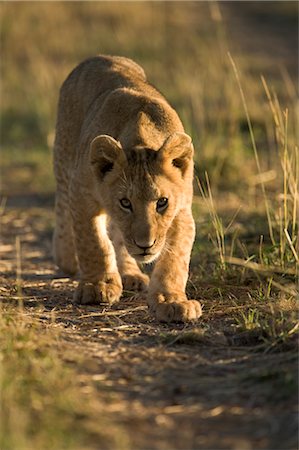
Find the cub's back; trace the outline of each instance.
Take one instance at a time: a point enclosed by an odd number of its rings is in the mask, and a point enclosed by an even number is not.
[[[75,103],[78,108],[79,104],[83,110],[83,115],[98,97],[103,96],[102,100],[113,91],[119,88],[131,88],[145,94],[163,98],[159,92],[147,82],[146,76],[144,70],[136,63],[130,59],[125,57],[100,55],[86,60],[79,64],[70,74],[66,79],[61,87],[60,96],[62,100],[70,101]]]
[[[125,57],[100,55],[86,60],[81,63],[72,71],[63,84],[60,91],[56,130],[56,141],[54,151],[54,160],[62,160],[71,170],[77,163],[78,158],[86,163],[89,146],[92,139],[98,135],[106,134],[121,142],[125,146],[130,147],[141,143],[150,148],[158,148],[171,133],[184,131],[182,124],[174,109],[170,106],[161,93],[148,83],[143,69],[135,62]],[[143,120],[140,115],[143,111]]]

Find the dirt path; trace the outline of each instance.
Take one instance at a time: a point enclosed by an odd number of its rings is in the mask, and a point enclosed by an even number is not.
[[[16,235],[21,239],[21,269],[22,289],[26,311],[39,315],[48,325],[59,326],[63,343],[61,351],[66,364],[75,364],[72,355],[80,353],[82,360],[76,371],[86,386],[94,386],[96,397],[105,404],[106,414],[114,415],[117,421],[125,430],[134,449],[263,449],[296,449],[296,398],[289,374],[296,378],[296,352],[287,349],[279,353],[263,352],[254,338],[244,340],[244,334],[233,333],[230,311],[232,304],[225,299],[214,301],[209,293],[214,288],[200,281],[193,289],[193,294],[205,296],[203,319],[196,325],[190,326],[160,324],[150,317],[145,304],[140,304],[128,297],[110,310],[99,307],[80,307],[72,305],[71,300],[75,282],[56,273],[51,258],[51,237],[53,221],[53,214],[50,208],[37,208],[7,207],[2,218],[1,300],[11,301],[15,297],[16,273]],[[240,299],[247,295],[246,287],[234,287]],[[96,389],[99,382],[102,389]]]

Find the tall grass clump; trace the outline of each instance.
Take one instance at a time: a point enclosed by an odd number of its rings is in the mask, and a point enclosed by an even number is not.
[[[261,180],[261,185],[267,219],[269,236],[271,240],[273,255],[277,255],[278,248],[278,257],[273,257],[271,262],[276,266],[280,266],[282,269],[293,266],[294,270],[294,274],[298,275],[298,265],[299,261],[298,254],[299,245],[298,240],[298,192],[299,170],[299,154],[297,145],[293,135],[289,133],[289,114],[288,109],[282,110],[279,104],[277,96],[271,94],[264,77],[262,77],[262,81],[267,97],[272,114],[275,132],[276,142],[277,159],[280,165],[277,169],[278,188],[275,193],[277,197],[271,201],[267,193],[263,179],[258,151],[244,93],[242,87],[237,69],[233,60],[230,55],[230,59],[235,73],[248,123],[258,173]]]
[[[280,106],[276,93],[271,93],[265,78],[262,76],[262,81],[272,114],[275,131],[277,150],[282,175],[281,178],[281,191],[278,198],[280,202],[275,218],[277,228],[279,229],[279,249],[281,266],[283,267],[290,262],[295,261],[298,270],[299,259],[298,224],[298,206],[299,199],[298,195],[299,175],[299,148],[292,136],[289,140],[289,109],[282,110]]]
[[[238,89],[247,124],[253,154],[247,159],[250,166],[250,160],[255,163],[254,190],[250,189],[250,184],[253,176],[244,170],[244,182],[249,184],[244,196],[241,190],[236,191],[238,199],[235,205],[235,212],[229,220],[223,202],[228,201],[224,194],[220,195],[216,185],[211,187],[210,177],[207,173],[197,181],[200,193],[211,220],[211,229],[209,235],[218,256],[220,269],[226,271],[229,264],[238,265],[244,267],[268,278],[267,284],[282,288],[292,296],[296,295],[296,280],[298,276],[299,250],[298,233],[298,204],[299,154],[295,134],[296,110],[281,107],[277,95],[271,91],[264,77],[260,79],[268,104],[268,111],[265,111],[264,132],[268,137],[270,162],[265,166],[265,154],[261,155],[255,130],[239,70],[230,53],[228,56]],[[266,227],[256,229],[256,246],[248,246],[246,239],[246,229],[243,237],[231,232],[235,219],[244,205],[251,214],[258,213],[262,223],[266,223]],[[246,133],[240,136],[240,146],[242,146],[242,139],[246,139]],[[222,217],[221,209],[226,212],[226,217]],[[244,169],[240,166],[239,171]]]
[[[277,184],[272,191],[267,191],[263,179],[258,151],[244,93],[237,68],[230,55],[231,61],[236,77],[248,123],[258,173],[260,180],[268,228],[268,234],[271,244],[263,248],[264,235],[260,235],[260,263],[243,261],[230,257],[230,262],[242,265],[267,276],[268,282],[268,287],[272,285],[289,298],[298,297],[298,285],[299,265],[298,250],[299,246],[298,239],[298,191],[299,169],[299,154],[295,137],[294,126],[289,128],[289,111],[286,107],[283,111],[275,93],[271,93],[265,78],[261,77],[262,82],[267,98],[272,116],[275,139],[276,158],[273,165],[277,174]],[[292,112],[296,119],[296,110]]]

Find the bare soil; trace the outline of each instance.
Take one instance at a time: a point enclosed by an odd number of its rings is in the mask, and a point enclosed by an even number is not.
[[[103,418],[112,416],[128,437],[130,449],[297,449],[296,361],[297,355],[293,345],[273,352],[265,346],[262,333],[241,331],[236,328],[236,312],[244,306],[250,286],[222,285],[222,298],[214,294],[218,287],[196,277],[196,267],[192,267],[189,294],[203,300],[204,314],[198,323],[189,325],[169,325],[159,323],[149,315],[145,302],[133,300],[129,293],[114,307],[80,307],[72,303],[72,293],[76,282],[57,272],[51,257],[51,239],[53,223],[52,199],[39,197],[29,200],[38,206],[25,207],[20,199],[11,199],[2,216],[2,225],[0,298],[7,302],[17,301],[17,271],[16,236],[21,238],[21,280],[24,308],[33,315],[37,315],[49,327],[59,327],[61,334],[61,357],[66,364],[73,367],[87,390],[92,388],[94,400],[98,399],[104,406]]]

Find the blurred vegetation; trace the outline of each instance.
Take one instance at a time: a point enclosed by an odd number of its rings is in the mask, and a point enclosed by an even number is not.
[[[295,71],[296,63],[288,53],[288,45],[296,45],[296,6],[294,2],[273,2],[261,5],[250,2],[242,4],[248,20],[239,22],[239,7],[230,2],[44,2],[29,2],[19,3],[1,2],[2,98],[1,140],[3,157],[3,187],[6,194],[16,190],[16,184],[10,185],[15,173],[10,168],[24,159],[24,171],[32,163],[36,168],[30,185],[20,174],[19,190],[54,190],[50,152],[54,135],[56,107],[60,85],[75,65],[89,56],[101,53],[127,55],[143,65],[150,81],[162,91],[180,114],[187,130],[193,137],[196,148],[197,173],[202,176],[207,169],[213,189],[248,188],[251,178],[256,172],[246,120],[234,74],[227,55],[230,50],[241,72],[257,143],[264,155],[262,163],[264,171],[272,168],[276,147],[275,131],[267,100],[260,78],[261,73],[266,74],[270,87],[274,87],[282,107],[289,106],[289,140],[294,136]],[[253,22],[251,35],[260,40],[257,48],[251,49],[245,26]],[[279,39],[282,49],[272,40],[281,29],[285,32]],[[36,159],[37,151],[43,153],[44,163]],[[45,166],[50,175],[45,177]]]

